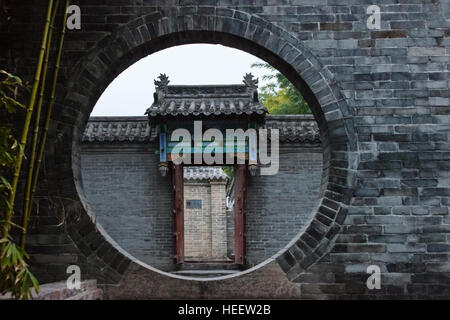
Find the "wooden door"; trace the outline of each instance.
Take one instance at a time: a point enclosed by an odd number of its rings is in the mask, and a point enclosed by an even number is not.
[[[246,228],[246,176],[247,174],[246,165],[236,165],[234,173],[234,182],[235,202],[234,207],[235,229],[235,263],[243,265],[245,264],[246,246],[246,234],[245,236]]]
[[[174,226],[175,248],[175,263],[179,264],[184,262],[184,185],[183,181],[184,177],[183,165],[173,165],[173,170],[172,174],[173,180],[173,212]]]

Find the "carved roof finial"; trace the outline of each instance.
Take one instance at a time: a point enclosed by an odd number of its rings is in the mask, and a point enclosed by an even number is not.
[[[258,78],[254,78],[253,74],[252,73],[248,73],[244,76],[244,80],[243,81],[246,86],[253,89],[257,89],[258,88],[258,84],[259,82]]]
[[[158,78],[160,80],[154,80],[154,83],[157,89],[162,90],[163,90],[167,87],[170,82],[169,77],[165,74],[160,74]]]

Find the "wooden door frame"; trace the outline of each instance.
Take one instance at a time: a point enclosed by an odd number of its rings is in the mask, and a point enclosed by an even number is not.
[[[247,174],[247,167],[244,163],[243,165],[235,165],[234,170],[234,198],[235,200],[233,209],[234,211],[234,242],[235,264],[245,265],[246,249],[246,198],[247,180],[246,182]]]
[[[178,165],[172,164],[173,196],[173,219],[174,231],[173,233],[175,241],[174,251],[174,256],[175,264],[179,264],[184,262],[184,170],[183,165]]]
[[[233,210],[234,218],[234,238],[235,264],[245,265],[246,249],[246,200],[247,178],[247,164],[234,165],[234,192],[235,202]],[[175,264],[180,264],[184,262],[184,202],[184,165],[178,165],[172,164],[173,196],[174,237],[175,243]],[[205,165],[196,165],[199,166],[207,166]]]

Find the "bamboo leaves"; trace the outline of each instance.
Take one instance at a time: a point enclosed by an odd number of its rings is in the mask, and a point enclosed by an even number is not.
[[[65,28],[68,12],[67,14],[67,10],[70,4],[70,0],[66,0],[65,4],[60,36],[53,77],[50,95],[50,99],[48,103],[47,111],[45,119],[44,126],[42,131],[40,144],[39,149],[37,156],[32,178],[31,191],[30,197],[32,202],[33,197],[35,193],[39,176],[40,168],[41,163],[44,155],[45,147],[53,109],[55,100],[56,89],[62,56],[64,40],[65,40]],[[30,216],[29,215],[31,208],[29,205],[26,215]]]
[[[23,213],[23,228],[21,240],[21,247],[25,248],[26,234],[29,218],[31,211],[32,191],[32,182],[36,159],[39,134],[39,127],[40,123],[42,106],[43,104],[49,60],[52,38],[52,36],[57,9],[59,5],[59,0],[56,0],[51,18],[50,25],[51,30],[48,35],[47,39],[44,62],[40,82],[39,99],[36,112],[35,119],[31,150],[31,155],[29,163],[27,180],[26,184],[25,199]]]
[[[1,218],[6,220],[6,213],[12,209],[12,205],[9,198],[12,188],[11,184],[7,177],[11,175],[16,163],[22,148],[14,136],[12,124],[7,123],[7,121],[0,122],[0,206]],[[22,109],[26,107],[17,100],[19,95],[26,87],[19,78],[3,70],[0,70],[0,114],[2,118],[8,120],[11,115],[16,113],[18,109]],[[9,225],[7,223],[5,227],[0,229],[0,235],[6,235]]]
[[[21,247],[17,246],[8,238],[0,239],[0,276],[2,281],[0,281],[0,294],[10,292],[15,297],[19,299],[31,299],[33,287],[36,293],[39,291],[39,284],[37,280],[29,270],[27,265],[25,259],[29,258],[27,253]]]
[[[11,205],[11,209],[7,212],[7,220],[10,220],[13,213],[15,199],[20,173],[22,162],[24,155],[24,148],[26,144],[28,136],[28,133],[32,116],[36,99],[38,89],[40,84],[42,68],[47,42],[49,32],[50,24],[53,8],[53,0],[49,0],[47,14],[41,46],[40,52],[33,85],[29,104],[27,109],[27,113],[25,119],[25,123],[23,128],[21,137],[20,142],[23,148],[19,149],[19,153],[16,164],[14,170],[13,178],[12,183],[12,188],[10,193],[10,197],[9,201]]]
[[[22,108],[26,111],[24,124],[20,140],[16,140],[14,136],[15,132],[11,125],[0,125],[0,229],[0,294],[10,292],[13,297],[21,299],[32,299],[31,289],[39,290],[39,283],[29,270],[26,261],[29,257],[25,251],[26,231],[31,210],[31,205],[37,182],[40,165],[42,159],[55,96],[59,67],[61,59],[67,16],[67,9],[70,1],[66,0],[63,17],[63,24],[57,52],[50,98],[48,102],[45,124],[39,140],[41,113],[43,108],[47,70],[50,56],[52,32],[55,19],[59,6],[59,0],[49,0],[45,24],[38,61],[29,101],[27,107],[17,100],[21,90],[25,87],[20,78],[0,70],[0,114],[12,115]],[[34,118],[34,127],[32,138],[31,150],[28,163],[28,174],[25,187],[25,196],[22,226],[15,225],[12,219],[18,183],[22,165],[22,161],[25,156],[25,148],[33,114]],[[22,230],[21,246],[17,246],[10,235],[10,230],[13,226]]]
[[[10,216],[6,213],[13,211],[13,206],[10,201],[10,197],[13,187],[9,180],[17,164],[19,155],[24,153],[23,146],[15,139],[12,124],[4,121],[0,124],[0,236],[0,294],[10,292],[13,297],[21,299],[28,299],[32,298],[32,293],[30,289],[34,288],[36,292],[40,289],[36,278],[31,274],[25,261],[28,257],[27,253],[20,247],[16,246],[9,235],[9,231],[13,226],[21,229],[21,227],[13,223]],[[9,115],[14,114],[17,110],[27,108],[17,100],[26,87],[18,77],[12,75],[5,71],[0,70],[0,75],[3,77],[0,81],[0,113],[5,120]]]
[[[0,70],[0,110],[5,109],[7,113],[12,114],[16,112],[17,108],[26,109],[26,106],[17,100],[19,93],[19,89],[23,88],[25,87],[20,78],[9,73],[3,70]]]

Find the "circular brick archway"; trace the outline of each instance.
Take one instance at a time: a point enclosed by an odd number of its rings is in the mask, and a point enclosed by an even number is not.
[[[165,13],[158,11],[130,22],[103,39],[71,71],[72,78],[68,81],[67,92],[61,117],[70,120],[60,121],[58,131],[63,133],[61,149],[72,152],[64,152],[55,169],[58,177],[63,177],[65,193],[70,201],[66,206],[69,234],[90,261],[110,273],[104,277],[113,283],[126,270],[131,258],[109,239],[105,240],[106,234],[99,235],[89,213],[91,209],[85,200],[81,177],[79,143],[90,114],[97,100],[110,83],[124,70],[140,59],[152,53],[177,45],[197,43],[221,44],[248,52],[268,62],[285,75],[294,84],[307,100],[320,127],[324,154],[324,169],[321,192],[322,200],[314,218],[299,238],[295,240],[275,258],[291,280],[317,261],[330,250],[346,214],[346,206],[353,191],[355,170],[358,162],[357,141],[354,130],[352,116],[336,82],[316,57],[297,39],[283,29],[256,16],[236,10],[209,7],[204,10],[195,7],[195,12],[183,13],[176,11]],[[103,241],[111,242],[111,247],[99,249]]]

